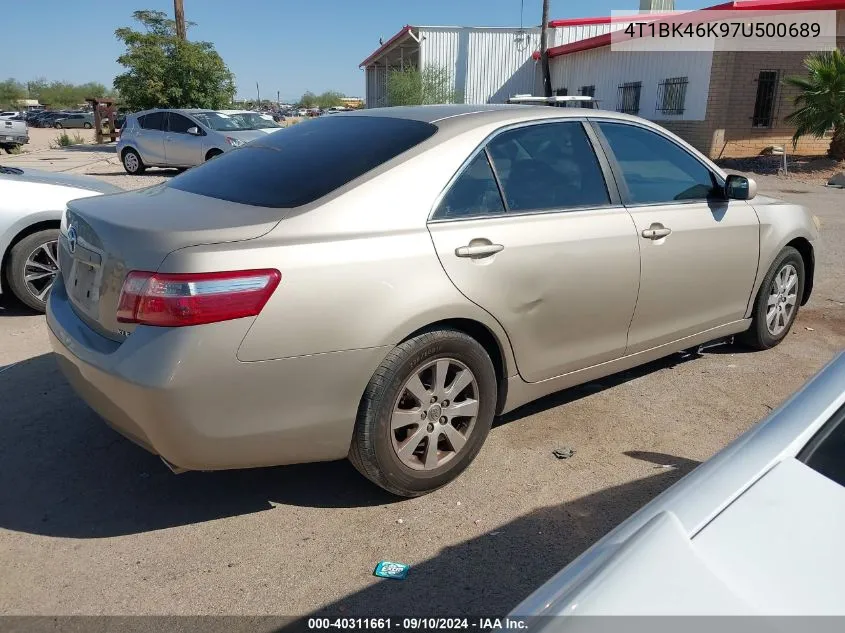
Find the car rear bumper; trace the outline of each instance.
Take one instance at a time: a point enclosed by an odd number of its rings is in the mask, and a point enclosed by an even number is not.
[[[50,340],[63,373],[81,398],[116,430],[179,468],[198,470],[212,470],[277,465],[345,458],[351,439],[359,400],[371,376],[390,348],[372,348],[257,362],[240,362],[235,356],[236,349],[252,322],[252,318],[187,328],[138,327],[123,343],[116,343],[94,332],[74,313],[59,277],[50,295],[47,312]]]

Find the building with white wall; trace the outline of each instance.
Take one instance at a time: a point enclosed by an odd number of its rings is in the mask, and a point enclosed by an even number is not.
[[[784,146],[791,153],[794,129],[784,119],[793,110],[797,89],[784,82],[785,77],[805,75],[804,64],[808,51],[739,51],[716,48],[708,51],[676,51],[612,50],[612,30],[624,28],[629,23],[608,17],[553,21],[550,25],[571,30],[591,28],[602,31],[588,37],[556,42],[548,51],[553,90],[562,94],[590,94],[598,100],[602,109],[622,111],[655,121],[673,131],[712,158],[752,156],[774,146]],[[721,10],[786,11],[837,10],[837,44],[845,48],[845,0],[739,0],[708,8]],[[828,149],[830,138],[802,137],[794,152],[819,155]]]
[[[603,109],[626,112],[659,122],[713,158],[755,155],[773,145],[790,146],[794,128],[783,120],[792,110],[797,91],[783,82],[784,77],[804,74],[805,51],[758,52],[721,50],[668,52],[611,50],[612,31],[623,29],[632,21],[626,18],[594,17],[550,21],[549,53],[552,90],[557,95],[592,95]],[[450,84],[459,100],[466,103],[502,103],[515,94],[542,94],[542,79],[539,58],[540,28],[432,27],[406,26],[361,63],[366,75],[366,107],[387,107],[387,76],[392,69],[438,67],[448,72]],[[708,9],[786,11],[837,10],[839,45],[845,49],[845,0],[734,0]],[[830,139],[803,138],[796,149],[800,153],[817,154],[826,151]],[[674,9],[673,0],[640,0],[640,13],[652,14]]]
[[[387,98],[387,75],[392,70],[399,70],[409,67],[442,69],[448,76],[452,89],[464,103],[502,103],[515,94],[535,92],[537,77],[536,64],[531,55],[539,49],[540,27],[526,28],[415,26],[407,25],[364,60],[360,66],[366,70],[366,108],[389,106]]]

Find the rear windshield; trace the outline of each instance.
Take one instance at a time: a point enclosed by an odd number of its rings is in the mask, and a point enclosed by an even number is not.
[[[242,148],[225,153],[204,164],[170,180],[168,186],[187,192],[243,204],[279,208],[292,208],[312,202],[395,157],[432,136],[438,128],[430,123],[396,118],[368,116],[335,116],[300,123],[266,136]]]

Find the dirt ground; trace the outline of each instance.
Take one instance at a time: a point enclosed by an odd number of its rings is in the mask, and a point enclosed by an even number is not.
[[[841,172],[845,172],[845,161],[838,161],[826,157],[812,156],[787,156],[787,172],[785,176],[782,172],[783,166],[783,156],[759,156],[754,158],[734,159],[724,159],[717,162],[723,169],[751,174],[756,176],[761,175],[776,176],[784,182],[797,182],[809,184],[825,185],[832,176]]]
[[[0,298],[0,521],[0,614],[157,614],[502,615],[611,528],[766,415],[845,346],[845,191],[759,176],[760,192],[805,203],[821,218],[824,244],[819,254],[814,295],[783,344],[756,354],[732,345],[710,349],[701,356],[676,356],[542,399],[498,420],[477,460],[456,482],[433,494],[414,500],[396,500],[369,484],[344,462],[230,472],[171,474],[159,460],[112,431],[76,397],[59,372],[48,345],[44,318],[25,312],[7,299]],[[167,176],[155,170],[140,178],[123,175],[115,156],[72,167],[129,186],[141,186]],[[404,582],[377,580],[371,575],[376,562],[387,559],[413,565]],[[577,450],[571,459],[555,460],[551,451],[567,446]]]

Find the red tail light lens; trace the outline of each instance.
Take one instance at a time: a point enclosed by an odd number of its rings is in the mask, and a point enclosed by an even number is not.
[[[189,326],[217,322],[258,315],[280,282],[282,276],[278,270],[265,269],[228,272],[173,274],[132,271],[127,275],[122,288],[117,311],[117,321],[122,322],[167,327]]]

